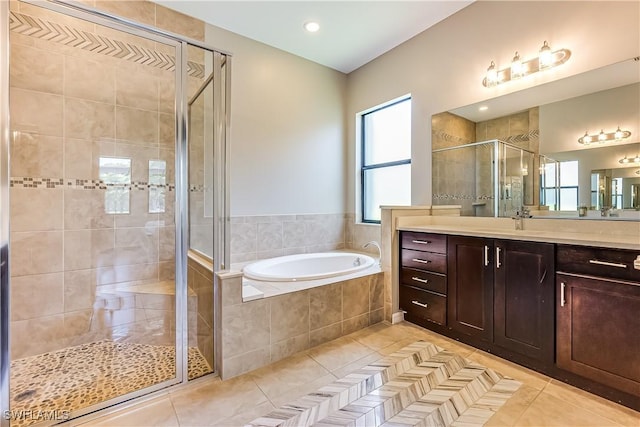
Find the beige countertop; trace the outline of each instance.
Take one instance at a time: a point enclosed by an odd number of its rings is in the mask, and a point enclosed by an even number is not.
[[[396,225],[398,230],[494,238],[590,246],[625,249],[640,250],[640,221],[615,221],[554,219],[524,219],[524,230],[515,230],[515,221],[509,218],[442,217],[400,217]]]

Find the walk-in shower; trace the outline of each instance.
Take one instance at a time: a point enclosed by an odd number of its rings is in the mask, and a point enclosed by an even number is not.
[[[496,217],[511,216],[523,205],[533,205],[537,172],[534,168],[535,153],[499,140],[490,140],[434,150],[432,154],[432,181],[433,205],[461,205],[461,215],[468,216]]]
[[[226,179],[230,57],[202,43],[75,4],[13,0],[0,3],[2,71],[2,106],[0,170],[2,225],[1,342],[2,425],[27,425],[75,417],[215,371],[213,271],[228,264]]]

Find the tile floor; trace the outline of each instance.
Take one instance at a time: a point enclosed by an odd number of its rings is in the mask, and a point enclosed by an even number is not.
[[[306,394],[417,340],[425,340],[452,351],[522,382],[522,386],[488,422],[487,426],[640,426],[640,413],[613,403],[466,345],[462,344],[408,323],[393,325],[381,323],[297,354],[260,369],[226,381],[205,377],[161,395],[102,417],[78,420],[71,425],[114,426],[240,426],[302,395]]]

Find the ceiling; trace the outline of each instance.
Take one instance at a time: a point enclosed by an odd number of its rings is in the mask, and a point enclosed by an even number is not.
[[[310,60],[345,73],[349,73],[430,27],[470,4],[474,0],[459,0],[437,1],[428,0],[398,1],[375,1],[367,0],[345,1],[255,1],[154,0],[159,4],[200,19],[211,24]],[[315,33],[307,33],[302,26],[310,20],[320,23],[320,30]]]

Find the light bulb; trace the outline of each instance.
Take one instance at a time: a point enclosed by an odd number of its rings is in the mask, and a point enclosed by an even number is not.
[[[592,139],[592,137],[587,133],[589,132],[585,132],[585,134],[581,139],[583,144],[588,145],[591,143]]]
[[[547,41],[545,41],[539,52],[539,69],[542,70],[551,67],[553,59],[553,55],[551,49],[547,43]]]
[[[316,32],[320,29],[320,25],[317,22],[311,21],[307,22],[304,25],[305,30],[312,33]]]
[[[619,163],[624,164],[626,164],[630,162],[631,161],[627,158],[626,154],[624,158],[619,160]]]
[[[633,160],[634,163],[640,163],[640,155],[637,154],[635,158]]]
[[[598,141],[601,143],[605,142],[607,139],[607,137],[603,130],[601,130],[600,134],[598,136]]]
[[[619,126],[615,132],[615,138],[616,140],[620,140],[622,139],[624,135],[623,130],[622,132]]]
[[[517,51],[516,52],[511,64],[511,79],[516,79],[522,77],[523,72],[523,68],[521,59]]]
[[[486,77],[485,82],[486,80],[486,87],[490,87],[494,86],[498,84],[498,73],[494,62],[492,60],[491,63],[487,70]]]

